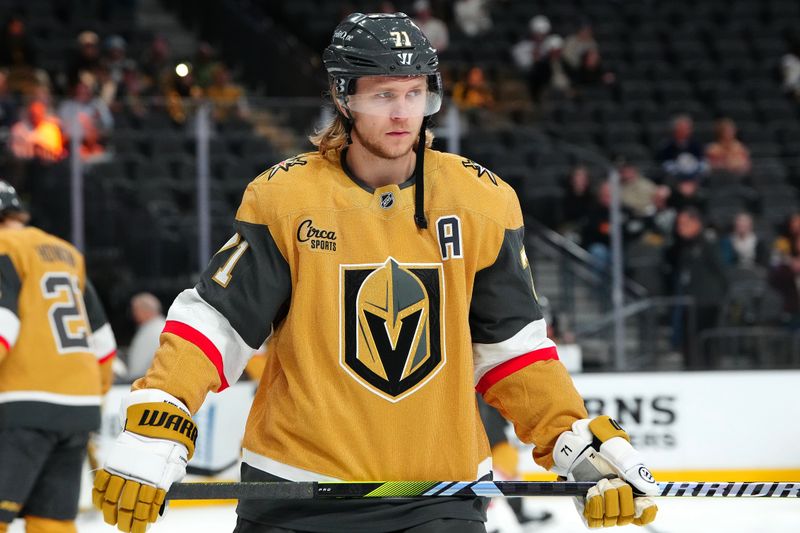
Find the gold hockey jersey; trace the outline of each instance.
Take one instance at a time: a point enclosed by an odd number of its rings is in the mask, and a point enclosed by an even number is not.
[[[267,361],[248,420],[243,443],[243,461],[254,468],[288,480],[385,480],[476,479],[490,471],[489,449],[476,405],[475,389],[513,421],[522,440],[536,443],[536,461],[548,468],[554,440],[576,420],[588,415],[546,332],[523,244],[523,223],[518,201],[512,189],[490,171],[464,157],[428,150],[425,159],[427,229],[419,230],[414,223],[414,179],[372,190],[349,172],[344,158],[308,153],[283,161],[258,177],[248,187],[235,221],[236,234],[218,251],[197,286],[180,294],[172,305],[152,368],[133,388],[159,388],[183,400],[194,413],[209,391],[221,391],[239,378],[254,350],[267,338]]]
[[[0,229],[0,427],[30,427],[54,430],[91,430],[99,427],[101,397],[111,385],[111,362],[116,350],[115,340],[98,297],[86,277],[83,256],[71,244],[36,228]]]

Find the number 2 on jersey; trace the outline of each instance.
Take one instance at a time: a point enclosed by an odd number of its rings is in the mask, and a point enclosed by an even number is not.
[[[211,279],[223,287],[227,287],[231,279],[231,272],[249,246],[247,242],[242,240],[240,235],[237,233],[216,253],[220,253],[235,247],[236,248],[224,265],[218,269]]]
[[[42,292],[46,300],[57,300],[48,308],[48,317],[56,344],[59,353],[86,352],[89,348],[89,342],[88,338],[89,330],[85,314],[82,310],[83,299],[76,276],[62,272],[49,272],[44,275],[41,281]]]

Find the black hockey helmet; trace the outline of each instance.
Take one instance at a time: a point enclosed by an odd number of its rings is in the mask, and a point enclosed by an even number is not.
[[[11,213],[16,213],[25,212],[18,195],[14,187],[4,180],[0,180],[0,219]]]
[[[348,96],[355,94],[355,80],[364,76],[428,76],[428,97],[424,112],[425,117],[437,112],[441,106],[442,84],[438,69],[438,56],[425,35],[405,13],[383,14],[371,14],[353,13],[336,27],[330,44],[323,53],[323,63],[329,76],[334,97],[345,109],[349,109]]]

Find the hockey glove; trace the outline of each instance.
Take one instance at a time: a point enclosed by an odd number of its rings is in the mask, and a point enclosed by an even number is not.
[[[142,389],[131,393],[123,405],[125,420],[123,431],[111,448],[104,466],[96,475],[92,494],[93,504],[102,511],[105,522],[125,532],[143,533],[149,524],[157,519],[164,503],[166,492],[172,484],[185,476],[187,463],[194,453],[197,431],[188,409],[181,401],[165,392],[154,389]]]
[[[631,446],[629,437],[616,422],[606,415],[595,418],[578,420],[572,426],[572,430],[562,433],[557,440],[553,453],[555,464],[552,470],[570,481],[598,481],[597,485],[591,488],[585,498],[576,498],[576,506],[586,525],[591,528],[630,524],[643,525],[650,523],[655,519],[657,508],[654,501],[646,496],[658,495],[657,485],[651,473],[644,465],[639,453]]]

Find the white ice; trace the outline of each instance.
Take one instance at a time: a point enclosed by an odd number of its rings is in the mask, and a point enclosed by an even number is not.
[[[800,499],[775,499],[659,498],[659,515],[653,525],[642,528],[631,526],[606,530],[610,533],[618,531],[649,533],[793,533],[800,531]],[[175,507],[168,509],[163,518],[149,529],[149,533],[231,533],[235,523],[235,512],[233,504],[197,507]],[[524,506],[532,513],[545,510],[553,512],[553,518],[547,522],[530,524],[522,530],[526,533],[585,533],[591,530],[584,528],[569,498],[544,498],[527,498]],[[97,512],[85,512],[80,515],[77,525],[79,533],[112,533],[117,530],[105,524]],[[24,533],[24,525],[18,520],[11,525],[10,533]]]

